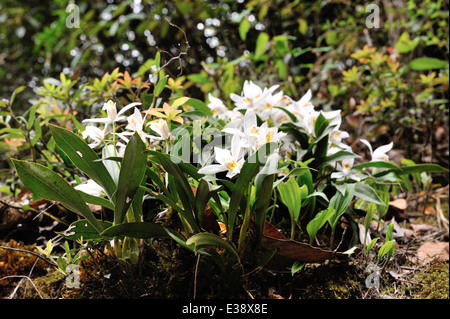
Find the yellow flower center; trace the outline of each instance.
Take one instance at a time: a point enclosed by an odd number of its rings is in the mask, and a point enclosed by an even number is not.
[[[250,128],[250,134],[257,134],[259,133],[259,129],[254,125]]]
[[[343,165],[343,169],[347,170],[351,168],[350,164],[347,162]]]
[[[236,162],[234,160],[225,164],[226,168],[231,171],[237,166]]]
[[[266,142],[268,143],[270,142],[272,138],[273,132],[271,129],[266,135]]]
[[[247,98],[244,98],[243,102],[246,103],[250,103],[250,101],[251,101],[249,97],[245,97]]]
[[[163,120],[159,120],[156,124],[158,128],[162,129],[164,127],[165,123],[165,121]]]

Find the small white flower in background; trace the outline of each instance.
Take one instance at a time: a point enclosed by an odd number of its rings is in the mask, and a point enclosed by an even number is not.
[[[339,180],[344,180],[342,179],[348,178],[352,179],[356,181],[360,181],[360,178],[355,175],[356,171],[352,169],[354,163],[354,159],[352,158],[350,159],[346,159],[341,161],[341,164],[337,163],[337,172],[333,172],[331,175],[331,178]]]
[[[255,147],[255,150],[258,150],[259,148],[267,143],[279,143],[281,139],[282,138],[286,136],[287,134],[283,132],[278,132],[278,128],[276,127],[267,127],[267,123],[265,122],[260,128],[259,132],[259,136],[258,136]],[[263,125],[266,124],[265,126]]]
[[[314,106],[310,101],[312,97],[312,93],[309,89],[306,94],[298,101],[292,103],[287,106],[287,109],[301,121],[299,122],[305,122],[305,118],[309,117],[309,116],[314,110]]]
[[[201,174],[214,174],[219,172],[228,171],[226,177],[231,178],[240,173],[241,168],[245,161],[243,157],[243,154],[241,146],[241,141],[238,134],[235,134],[232,139],[231,144],[231,151],[226,149],[221,149],[217,147],[214,147],[215,159],[218,164],[208,165],[202,168],[198,172]]]
[[[127,118],[128,123],[125,129],[130,130],[130,131],[119,133],[116,134],[123,139],[127,144],[129,140],[128,140],[127,136],[133,135],[136,131],[141,138],[144,142],[145,142],[147,138],[157,138],[148,134],[143,130],[144,124],[144,120],[140,111],[136,108],[135,108],[133,114]]]
[[[102,197],[106,194],[103,188],[94,181],[92,179],[88,179],[86,183],[83,183],[76,186],[74,188],[85,193],[93,196]]]
[[[270,94],[266,94],[266,92],[270,89],[264,88],[263,92],[264,98],[258,101],[258,104],[256,105],[256,109],[261,120],[266,121],[271,117],[273,111],[279,109],[274,109],[274,106],[279,106],[281,100],[283,96],[283,92],[282,91],[275,94],[274,95]]]
[[[332,125],[333,121],[337,124],[336,128],[329,134],[329,140],[330,144],[339,147],[344,148],[348,146],[342,142],[342,140],[347,138],[351,136],[347,133],[349,132],[339,130],[339,128],[341,124],[341,119],[340,115],[329,124]]]
[[[228,110],[224,115],[227,120],[228,123],[226,124],[225,128],[233,128],[242,129],[244,116],[241,112],[236,109],[231,109],[233,110]]]
[[[118,112],[117,113],[116,103],[111,100],[107,101],[109,102],[104,103],[102,110],[106,111],[107,113],[107,117],[105,118],[96,118],[86,119],[82,121],[82,123],[91,122],[100,123],[104,123],[108,124],[116,122],[125,120],[126,118],[127,117],[122,114],[131,108],[137,105],[138,105],[142,104],[138,102],[131,103],[126,106],[123,108]]]
[[[250,109],[246,111],[243,122],[243,131],[235,128],[226,128],[222,131],[230,134],[237,135],[243,140],[242,147],[250,147],[254,150],[258,149],[263,145],[267,143],[274,142],[279,142],[281,137],[283,137],[287,134],[283,132],[278,132],[278,127],[270,127],[269,129],[267,122],[264,122],[261,126],[257,127],[257,120],[255,112]]]
[[[128,124],[125,128],[125,129],[135,131],[143,131],[143,125],[144,123],[142,115],[140,111],[136,108],[135,107],[134,112],[131,116],[127,117]]]
[[[392,149],[393,145],[393,142],[390,143],[386,145],[381,146],[374,150],[372,148],[371,143],[364,139],[359,140],[369,148],[371,155],[371,162],[380,161],[388,162],[390,157],[386,154]]]
[[[275,126],[279,127],[284,123],[292,122],[292,121],[288,114],[285,112],[283,110],[274,108],[271,112],[270,117],[272,121],[272,122]],[[288,106],[287,108],[286,106],[287,111],[288,111],[292,113]]]
[[[235,104],[237,109],[253,109],[257,108],[260,103],[265,100],[265,98],[273,93],[277,88],[278,90],[279,85],[275,85],[267,89],[262,90],[260,87],[251,81],[246,80],[243,87],[243,91],[241,95],[234,94],[234,93],[230,94],[230,98]]]
[[[151,69],[151,73],[149,75],[149,82],[153,83],[151,84],[156,84],[156,83],[158,79],[159,67],[156,67],[156,65],[152,65],[150,69]]]
[[[225,117],[226,112],[229,111],[228,109],[220,99],[215,97],[210,93],[208,95],[209,102],[208,106],[213,114],[213,117],[220,119],[224,119]]]
[[[104,135],[104,131],[94,126],[87,126],[83,132],[82,131],[82,135],[83,139],[90,138],[95,142],[88,144],[91,148],[94,148],[101,144],[104,140],[105,136]]]
[[[166,140],[167,139],[170,137],[170,129],[168,124],[167,121],[163,120],[164,119],[160,119],[150,123],[150,128],[155,132],[159,134],[161,138],[162,139]]]

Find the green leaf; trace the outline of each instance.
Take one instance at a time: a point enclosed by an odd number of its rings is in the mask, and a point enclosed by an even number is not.
[[[115,200],[114,221],[115,225],[121,224],[126,213],[131,204],[136,192],[140,185],[145,174],[146,168],[147,157],[144,152],[146,148],[145,145],[136,131],[126,146],[119,177]]]
[[[380,263],[382,259],[385,255],[389,255],[387,257],[386,263],[388,261],[393,254],[395,247],[395,241],[393,240],[389,241],[387,241],[380,249],[378,252],[378,263]]]
[[[194,251],[197,252],[199,248],[209,247],[213,246],[221,248],[235,256],[238,261],[240,261],[239,256],[234,248],[230,244],[220,237],[214,234],[210,233],[200,233],[192,236],[186,241],[186,245],[191,246],[189,245],[194,245]]]
[[[251,26],[251,24],[247,18],[245,18],[240,22],[239,27],[239,32],[240,38],[244,41],[246,40],[248,31],[250,30]]]
[[[266,47],[269,40],[269,36],[267,33],[263,32],[261,32],[258,36],[256,42],[255,52],[255,56],[258,57],[266,52]]]
[[[21,86],[17,88],[13,91],[13,92],[11,96],[9,105],[12,106],[14,102],[16,95],[23,91],[26,87],[27,86]]]
[[[35,118],[35,112],[38,105],[39,104],[34,104],[29,110],[29,115],[27,123],[27,130],[30,130],[33,126],[33,125]]]
[[[344,195],[338,190],[335,195],[331,198],[329,203],[329,207],[334,208],[336,212],[329,221],[332,228],[335,228],[339,219],[349,206],[354,196],[356,184],[345,184],[345,191]]]
[[[292,276],[296,273],[302,269],[303,269],[306,264],[306,263],[299,261],[295,261],[291,268],[291,272]]]
[[[237,213],[242,198],[249,185],[258,172],[260,168],[264,163],[267,155],[278,146],[274,143],[267,143],[261,147],[254,153],[250,156],[247,159],[243,165],[241,171],[238,176],[235,183],[230,200],[230,205],[228,211],[228,216],[227,235],[230,240],[233,231]]]
[[[153,238],[165,238],[169,237],[165,229],[162,225],[153,223],[143,222],[134,222],[130,223],[123,223],[118,225],[114,225],[104,230],[100,235],[107,237],[126,237],[146,239]]]
[[[389,224],[386,232],[386,236],[385,236],[387,241],[391,241],[393,240],[393,236],[394,224],[392,223],[390,224]]]
[[[63,206],[72,211],[87,219],[98,232],[102,232],[103,228],[88,207],[85,202],[75,189],[57,174],[49,169],[39,164],[11,159],[17,171],[18,176],[26,187],[35,195],[47,200],[60,202]]]
[[[98,240],[102,239],[101,234],[85,219],[81,219],[83,220],[78,220],[74,222],[70,225],[68,229],[62,232],[58,232],[58,234],[67,239],[75,241],[80,240],[86,241],[89,240]],[[98,222],[102,225],[103,229],[106,229],[112,226],[112,222],[104,221],[99,220]]]
[[[399,175],[408,174],[412,174],[425,172],[430,173],[449,173],[448,169],[442,167],[442,166],[435,164],[417,164],[413,166],[409,166],[401,167],[400,170]]]
[[[99,205],[108,209],[113,210],[114,210],[114,205],[108,200],[107,199],[91,195],[79,190],[76,190],[81,197],[82,197],[85,202],[94,205]]]
[[[443,69],[448,68],[448,62],[446,61],[435,58],[425,57],[420,57],[422,58],[417,58],[411,61],[409,65],[410,65],[411,69],[417,71],[421,71],[435,69]]]
[[[374,162],[369,162],[353,166],[353,169],[361,170],[365,168],[372,168],[370,167],[379,168],[394,169],[398,169],[400,168],[396,165],[392,163],[381,161],[376,161]]]
[[[288,209],[290,215],[293,220],[297,222],[301,208],[301,198],[302,196],[301,189],[297,182],[294,178],[289,178],[287,182],[280,183],[277,187],[279,194],[280,192],[280,197],[281,201],[285,204]]]
[[[360,158],[360,156],[351,152],[345,151],[339,151],[334,154],[330,155],[326,157],[321,160],[318,160],[318,164],[319,166],[320,167],[328,163],[338,161],[345,159],[356,158]]]
[[[400,36],[398,41],[395,46],[395,48],[398,52],[403,53],[407,53],[413,51],[418,44],[420,39],[418,38],[411,40],[409,36],[408,32],[404,31]]]
[[[378,238],[375,238],[367,245],[366,250],[366,254],[370,254],[369,253],[378,240]]]
[[[316,215],[314,219],[309,222],[307,226],[307,231],[309,235],[310,239],[311,246],[317,233],[319,229],[323,227],[323,226],[336,212],[334,208],[328,208],[328,209],[321,211]]]
[[[167,172],[177,180],[184,191],[192,207],[185,207],[185,209],[189,209],[193,208],[195,202],[193,193],[190,185],[186,177],[180,167],[171,160],[171,156],[157,151],[153,151],[149,150],[148,152],[153,158],[155,160],[161,164]]]
[[[112,196],[116,190],[116,186],[108,171],[99,157],[87,144],[87,143],[74,133],[66,129],[56,126],[50,125],[50,129],[57,145],[69,158],[75,166],[76,166],[98,184],[105,190],[109,198],[112,198]]]
[[[194,98],[190,98],[187,102],[186,100],[186,105],[190,105],[191,106],[195,109],[208,116],[212,116],[213,115],[212,112],[208,106],[203,102],[199,100]]]
[[[163,91],[168,79],[167,76],[162,78],[161,78],[156,85],[153,93],[155,97],[158,97],[162,92]]]
[[[219,191],[223,189],[223,186],[218,186],[214,185],[207,181],[203,179],[201,179],[198,185],[195,198],[195,206],[198,223],[200,226],[202,223],[202,219],[205,207],[211,197]]]
[[[329,124],[329,122],[323,115],[321,111],[320,113],[316,120],[314,127],[314,132],[316,137],[322,136],[323,134],[323,133],[328,126]]]
[[[380,199],[376,192],[370,185],[363,183],[358,183],[357,187],[355,187],[355,191],[354,195],[359,198],[367,202],[373,203],[384,206],[384,202]]]

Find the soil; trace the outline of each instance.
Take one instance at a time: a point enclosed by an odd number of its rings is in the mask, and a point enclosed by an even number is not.
[[[226,279],[217,266],[206,257],[199,257],[180,247],[170,240],[155,240],[150,243],[141,242],[142,246],[140,260],[134,265],[119,259],[101,244],[82,251],[89,257],[79,264],[79,287],[68,287],[66,276],[43,258],[38,258],[37,244],[45,250],[45,242],[49,239],[58,243],[54,233],[64,226],[49,221],[48,217],[42,216],[36,219],[36,214],[5,206],[7,200],[3,198],[0,209],[5,226],[4,217],[8,215],[9,225],[0,230],[0,298],[7,299],[173,299],[229,299],[445,299],[449,299],[448,226],[448,187],[435,190],[431,197],[420,194],[409,197],[406,209],[392,208],[389,217],[395,219],[398,235],[394,254],[387,264],[377,264],[376,253],[383,243],[377,244],[368,257],[360,244],[349,258],[342,260],[327,260],[321,263],[306,264],[293,275],[290,270],[260,268],[250,263],[245,265],[244,277],[229,264]],[[52,254],[63,255],[61,240]],[[70,222],[70,218],[55,214],[65,222]],[[376,235],[376,224],[373,229]]]

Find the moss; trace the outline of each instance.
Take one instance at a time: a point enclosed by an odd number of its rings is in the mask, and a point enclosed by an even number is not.
[[[410,290],[412,294],[412,298],[421,299],[449,299],[449,264],[440,260],[436,261],[427,267],[416,274],[412,281],[414,283]]]
[[[32,280],[36,288],[35,290],[31,285],[28,281],[26,291],[24,288],[24,298],[31,299],[37,299],[41,297],[45,299],[55,299],[60,297],[64,288],[65,275],[60,272],[55,270],[56,271],[48,273],[44,276],[38,277]],[[39,295],[36,290],[36,289],[39,291]]]

